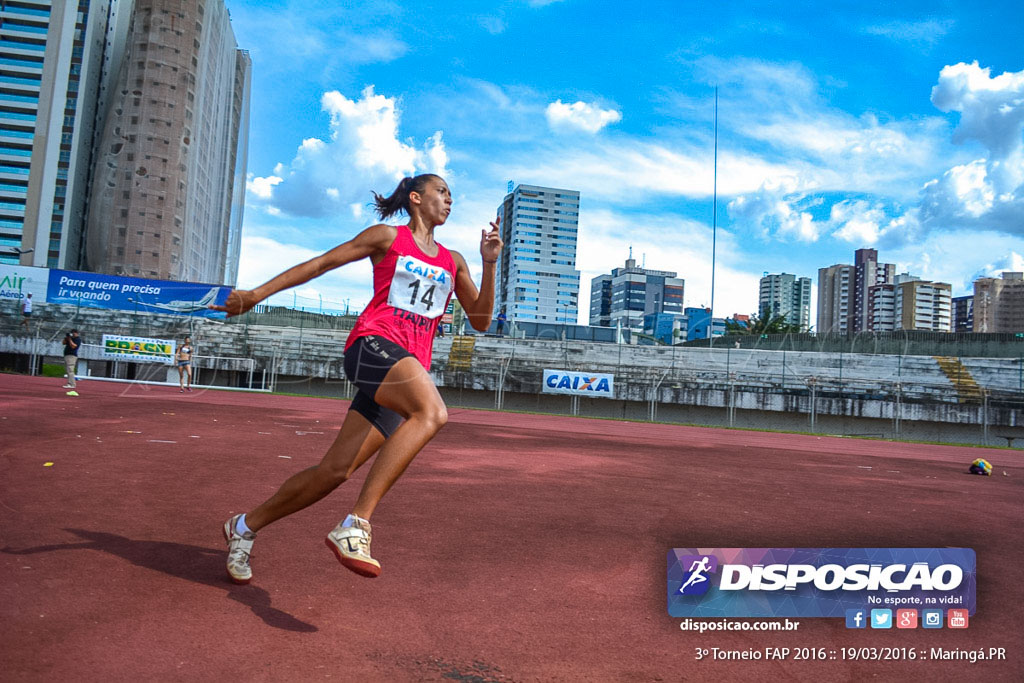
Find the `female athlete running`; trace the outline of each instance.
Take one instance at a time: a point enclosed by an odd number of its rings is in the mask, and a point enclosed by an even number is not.
[[[319,464],[291,476],[271,498],[244,514],[235,515],[223,525],[228,547],[227,571],[235,583],[248,583],[252,576],[250,554],[258,530],[323,498],[378,452],[351,513],[328,534],[325,542],[344,566],[363,576],[377,577],[381,566],[370,554],[371,529],[369,521],[378,503],[420,451],[448,421],[445,405],[428,373],[435,330],[454,290],[473,328],[483,331],[489,328],[493,309],[495,265],[502,248],[498,218],[481,234],[482,280],[478,291],[463,256],[435,242],[434,229],[446,222],[453,202],[446,181],[431,173],[403,179],[388,198],[373,192],[378,215],[383,221],[402,211],[409,216],[408,226],[375,225],[328,252],[284,272],[254,290],[233,290],[224,305],[210,307],[237,316],[275,293],[306,282],[330,270],[367,257],[372,260],[374,295],[347,339],[344,356],[344,372],[358,390],[337,437]]]

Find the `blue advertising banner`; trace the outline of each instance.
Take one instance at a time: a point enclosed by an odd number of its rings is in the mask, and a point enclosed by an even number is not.
[[[223,304],[230,292],[230,287],[183,282],[135,278],[92,273],[50,269],[46,299],[48,303],[70,304],[96,308],[111,309],[213,318],[224,318],[226,313],[209,310],[208,306],[212,304]]]
[[[927,609],[974,614],[976,606],[976,552],[967,548],[674,548],[668,552],[668,613],[674,617],[844,617],[856,612],[861,615],[857,623],[866,623],[866,614]]]
[[[549,369],[543,369],[542,393],[549,393],[614,398],[614,376],[610,374],[586,372],[578,372]]]

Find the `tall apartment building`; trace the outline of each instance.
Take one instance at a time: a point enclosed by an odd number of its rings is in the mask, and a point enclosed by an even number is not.
[[[877,249],[859,249],[855,251],[854,280],[852,289],[851,316],[850,331],[854,333],[871,330],[870,289],[874,286],[894,283],[895,271],[895,264],[878,263]]]
[[[974,328],[973,309],[974,297],[973,294],[952,298],[953,317],[952,332],[973,332]]]
[[[234,284],[239,253],[247,141],[250,62],[247,54],[237,49],[223,0],[1,0],[0,5],[0,262],[19,262],[13,250],[30,251],[19,258],[24,264],[173,279]]]
[[[116,77],[103,130],[98,140],[86,232],[86,262],[89,270],[154,278],[235,284],[229,264],[237,262],[240,243],[237,236],[244,196],[240,187],[246,155],[250,61],[247,53],[238,49],[223,0],[135,0],[122,67]]]
[[[111,59],[116,51],[107,43],[123,33],[124,21],[116,0],[3,0],[0,4],[0,261],[47,267],[78,268],[81,264],[82,221],[92,166],[92,150],[97,124],[101,122],[100,95],[108,85]],[[18,258],[14,249],[29,252]]]
[[[1000,278],[980,278],[974,282],[974,300],[973,307],[975,332],[1002,333],[1017,333],[1024,332],[1024,272],[1003,272]]]
[[[905,273],[896,276],[893,283],[872,286],[869,291],[870,313],[868,330],[876,331],[913,330],[949,332],[952,328],[952,311],[951,286],[947,283],[924,281],[917,277]]]
[[[915,279],[895,284],[896,329],[907,330],[919,330],[941,332],[951,332],[952,326],[951,284],[946,283],[926,281]]]
[[[846,264],[837,264],[818,270],[818,296],[816,326],[819,334],[847,334],[851,331],[852,291],[854,276],[854,267]]]
[[[575,267],[579,209],[579,191],[518,184],[504,199],[498,210],[501,220],[501,236],[505,246],[499,259],[495,310],[505,312],[508,320],[552,322],[575,324],[578,316],[579,272]]]
[[[810,323],[811,279],[806,277],[798,278],[793,274],[782,273],[780,274],[766,274],[760,279],[758,312],[763,315],[766,311],[773,315],[784,315],[789,324],[799,324],[802,331],[808,331]]]
[[[684,280],[677,277],[677,272],[654,270],[637,267],[635,259],[629,257],[622,268],[615,268],[610,275],[601,275],[591,280],[590,325],[619,327],[643,331],[645,316],[658,313],[683,315]]]
[[[819,282],[817,327],[820,333],[848,334],[871,330],[873,321],[872,288],[879,285],[893,285],[895,276],[895,264],[878,263],[877,251],[873,249],[860,249],[855,251],[855,265],[839,264],[819,269]]]

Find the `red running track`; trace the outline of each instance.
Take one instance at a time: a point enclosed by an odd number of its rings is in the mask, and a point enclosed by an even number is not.
[[[262,531],[254,549],[254,583],[236,587],[225,578],[221,523],[269,496],[288,475],[319,460],[349,407],[345,401],[212,391],[181,395],[177,389],[82,381],[78,399],[65,396],[58,379],[0,375],[0,676],[6,681],[208,681],[241,680],[441,681],[874,680],[1023,680],[1019,615],[1022,602],[1020,529],[1024,479],[1018,452],[461,410],[413,464],[374,515],[374,553],[384,565],[380,579],[363,579],[342,568],[323,544],[324,535],[347,513],[361,483],[359,475],[324,501]],[[666,552],[671,547],[891,547],[973,546],[978,556],[978,609],[966,631],[850,631],[841,619],[804,619],[797,632],[683,632],[666,611]],[[1009,659],[1001,662],[695,661],[695,649],[838,648],[856,646],[974,649],[1005,646]],[[997,477],[965,475],[967,463],[981,454],[995,462]]]

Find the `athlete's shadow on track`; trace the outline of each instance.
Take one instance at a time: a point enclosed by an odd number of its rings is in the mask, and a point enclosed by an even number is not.
[[[137,566],[161,572],[174,577],[228,591],[227,597],[248,607],[269,626],[289,631],[304,632],[316,632],[318,628],[271,606],[271,598],[265,589],[252,586],[241,586],[230,583],[224,575],[223,561],[225,552],[202,547],[161,541],[135,540],[109,533],[76,529],[64,529],[87,541],[80,543],[55,544],[22,549],[2,548],[0,552],[15,555],[27,555],[66,550],[98,550],[120,557]]]

